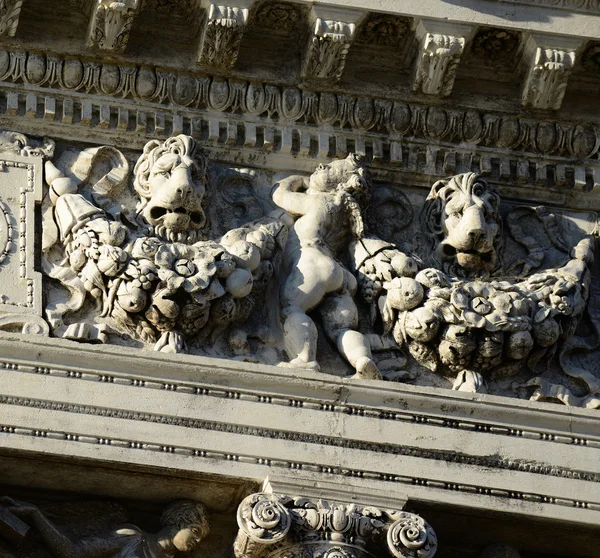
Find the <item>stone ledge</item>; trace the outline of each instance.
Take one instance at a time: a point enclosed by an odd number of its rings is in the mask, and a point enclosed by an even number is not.
[[[3,448],[16,451],[35,452],[93,462],[124,463],[132,466],[226,475],[254,481],[270,476],[293,475],[299,482],[350,479],[361,486],[386,490],[394,497],[496,510],[541,518],[561,517],[566,522],[592,524],[600,519],[600,485],[598,419],[596,412],[553,405],[378,382],[346,381],[336,377],[299,370],[293,374],[276,367],[180,355],[164,355],[115,347],[87,346],[56,339],[31,338],[7,333],[0,335],[4,369],[0,372]],[[92,357],[94,367],[80,366]]]

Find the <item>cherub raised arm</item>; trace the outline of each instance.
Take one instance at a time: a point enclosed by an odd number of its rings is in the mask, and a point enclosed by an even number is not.
[[[364,212],[371,194],[372,184],[368,170],[355,154],[351,154],[346,159],[334,161],[327,165],[320,165],[308,179],[301,176],[291,176],[278,183],[273,192],[273,201],[296,219],[287,241],[284,256],[284,281],[281,292],[281,304],[285,343],[291,366],[319,368],[316,360],[317,328],[307,313],[319,307],[325,331],[341,353],[355,369],[357,378],[381,378],[372,356],[368,339],[358,331],[358,311],[353,299],[357,288],[356,278],[339,260],[346,252],[351,241],[364,237]]]
[[[161,517],[162,530],[156,534],[150,534],[133,525],[123,525],[96,536],[74,540],[62,533],[40,510],[37,506],[2,496],[0,505],[5,506],[7,510],[33,526],[51,553],[58,558],[172,558],[179,552],[188,552],[194,549],[202,539],[208,535],[209,529],[206,511],[202,504],[185,501],[175,502],[166,508]]]

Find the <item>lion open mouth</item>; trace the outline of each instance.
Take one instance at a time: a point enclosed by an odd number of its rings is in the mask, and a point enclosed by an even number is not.
[[[444,259],[454,259],[462,267],[466,269],[473,269],[482,267],[487,268],[494,265],[496,261],[496,254],[494,248],[483,252],[476,250],[458,250],[453,246],[449,244],[442,244],[442,251]]]

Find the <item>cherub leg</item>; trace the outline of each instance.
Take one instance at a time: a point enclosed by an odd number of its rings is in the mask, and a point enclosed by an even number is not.
[[[330,339],[335,342],[339,351],[357,371],[354,377],[365,379],[381,379],[381,376],[374,361],[373,361],[369,342],[366,336],[355,330],[358,326],[358,312],[352,296],[345,294],[335,294],[327,297],[321,305],[320,310],[325,330]]]
[[[292,366],[309,367],[318,370],[319,366],[316,360],[316,353],[318,332],[312,319],[300,308],[296,306],[289,306],[283,311],[284,323],[283,327],[286,350],[290,358],[290,362],[285,364]]]
[[[316,361],[317,340],[318,334],[315,324],[306,313],[320,304],[327,292],[339,289],[343,282],[343,276],[342,269],[337,263],[314,248],[307,247],[302,250],[300,258],[287,279],[283,287],[281,300],[283,308],[282,314],[285,345],[290,361],[287,365],[302,367],[310,367],[318,370],[319,366]]]

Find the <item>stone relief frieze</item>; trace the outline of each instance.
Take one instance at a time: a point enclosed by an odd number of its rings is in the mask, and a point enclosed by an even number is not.
[[[599,344],[592,274],[597,217],[593,213],[553,212],[547,208],[503,203],[497,190],[476,173],[463,173],[435,183],[425,199],[418,191],[374,183],[364,161],[354,154],[317,167],[311,176],[272,174],[211,163],[192,137],[183,135],[147,143],[141,155],[106,146],[80,150],[64,145],[55,159],[45,163],[46,193],[42,207],[42,268],[46,276],[43,321],[40,289],[26,290],[37,301],[30,311],[33,331],[79,341],[114,343],[169,352],[187,352],[319,370],[366,379],[384,379],[545,400],[586,407],[600,406],[600,380],[592,358]],[[54,156],[51,141],[36,143],[16,133],[3,133],[2,151],[25,153],[38,161]],[[2,200],[5,245],[0,266],[13,262],[30,277],[11,250],[18,236],[10,204]],[[0,328],[15,327],[10,316],[1,317]]]
[[[91,501],[78,501],[67,503],[54,503],[40,506],[7,497],[0,497],[0,522],[1,526],[0,553],[8,558],[72,557],[87,558],[169,558],[190,554],[209,533],[208,515],[204,506],[198,502],[186,501],[176,501],[165,508],[160,518],[161,529],[159,533],[150,533],[130,522],[131,516],[124,507],[114,502]]]
[[[273,264],[285,237],[286,225],[279,218],[264,216],[252,194],[250,173],[210,173],[216,182],[209,183],[208,162],[191,136],[177,136],[164,142],[150,141],[133,167],[133,191],[129,190],[130,165],[122,153],[111,147],[65,152],[56,164],[46,163],[46,178],[49,188],[44,225],[44,271],[70,292],[70,297],[52,299],[46,309],[49,322],[56,336],[105,342],[109,331],[126,334],[161,351],[179,352],[184,350],[186,340],[209,344],[229,326],[245,322],[267,288],[273,273]],[[243,332],[232,332],[231,342],[242,350],[247,342]],[[234,222],[236,214],[251,217],[240,227],[226,226]],[[93,312],[88,307],[89,302],[96,306]],[[227,199],[227,189],[235,193]]]

